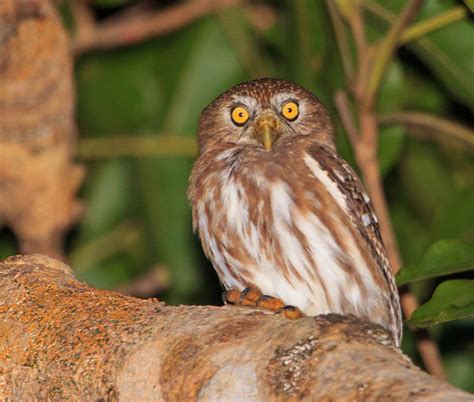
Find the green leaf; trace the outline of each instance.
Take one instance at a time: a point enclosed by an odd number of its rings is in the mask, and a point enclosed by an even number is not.
[[[434,293],[432,298],[426,303],[419,307],[412,315],[408,323],[414,325],[421,327],[427,327],[449,321],[467,318],[474,316],[474,280],[451,280],[444,282],[438,286]]]
[[[418,264],[409,265],[401,269],[397,276],[397,282],[399,285],[419,280],[446,275],[469,270],[474,269],[474,245],[458,240],[441,240],[432,245],[427,251],[423,257],[422,262]]]

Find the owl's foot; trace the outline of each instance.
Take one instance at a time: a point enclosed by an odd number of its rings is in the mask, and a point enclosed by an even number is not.
[[[259,290],[247,287],[242,292],[235,289],[225,291],[223,295],[224,303],[242,306],[252,306],[261,308],[275,312],[275,314],[279,314],[288,319],[296,319],[302,317],[302,313],[297,307],[286,305],[281,299],[271,296],[262,294]]]

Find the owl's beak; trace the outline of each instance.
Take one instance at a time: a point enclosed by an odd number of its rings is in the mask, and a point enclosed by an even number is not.
[[[257,117],[254,122],[255,132],[257,140],[262,143],[266,151],[270,151],[275,140],[278,135],[280,123],[278,118],[273,111],[265,111]]]

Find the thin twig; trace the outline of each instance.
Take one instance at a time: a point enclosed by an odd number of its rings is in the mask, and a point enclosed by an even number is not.
[[[471,0],[465,0],[463,1],[465,5],[469,10],[472,13],[474,13],[474,2]]]
[[[365,28],[363,12],[361,6],[358,2],[354,8],[353,12],[349,19],[349,23],[353,36],[356,49],[357,59],[357,71],[354,84],[352,83],[353,88],[356,99],[360,99],[366,85],[367,79],[368,81],[369,67],[371,62],[369,48],[365,35]]]
[[[406,5],[390,28],[389,31],[379,49],[374,57],[374,62],[367,85],[366,92],[367,101],[371,103],[379,87],[380,82],[386,67],[391,59],[394,52],[399,44],[400,37],[405,29],[416,15],[424,2],[423,0],[411,0]]]
[[[87,43],[93,40],[96,25],[95,18],[91,9],[85,0],[78,0],[76,1],[70,1],[69,3],[74,22],[74,43]]]
[[[345,77],[351,79],[354,73],[354,69],[349,48],[349,46],[344,26],[341,17],[337,11],[335,3],[331,0],[326,0],[326,4],[329,11],[330,16],[334,30],[336,41],[341,59]]]
[[[168,133],[170,134],[150,135],[117,136],[105,138],[81,138],[79,141],[77,155],[79,159],[87,160],[108,159],[122,157],[144,157],[169,155],[178,156],[194,156],[197,151],[197,145],[194,138]]]
[[[183,3],[178,3],[163,10],[155,12],[144,11],[127,19],[119,18],[90,27],[86,35],[81,33],[82,26],[78,25],[77,35],[73,38],[72,45],[73,52],[77,55],[93,49],[108,48],[132,44],[143,40],[147,38],[168,33],[183,27],[195,20],[212,13],[241,3],[245,0],[217,0],[213,1],[205,0],[196,0]]]
[[[434,31],[461,20],[468,16],[468,12],[466,8],[462,6],[456,6],[445,12],[430,18],[428,18],[412,25],[407,28],[400,37],[399,44],[405,44],[421,37]]]
[[[437,117],[427,113],[419,112],[395,112],[380,116],[378,119],[381,124],[400,124],[421,129],[426,132],[429,136],[433,137],[448,136],[471,148],[474,148],[474,130],[470,128],[449,120]]]
[[[347,96],[346,92],[342,90],[338,90],[334,97],[334,102],[342,123],[349,137],[349,139],[353,148],[355,147],[359,140],[359,134],[352,115]]]

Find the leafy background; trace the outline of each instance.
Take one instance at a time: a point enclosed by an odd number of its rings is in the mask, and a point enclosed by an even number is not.
[[[292,80],[315,92],[329,108],[336,124],[340,153],[354,165],[354,158],[333,104],[334,93],[346,84],[326,2],[310,0],[291,1],[257,1],[201,18],[174,32],[129,46],[86,52],[76,58],[77,117],[80,134],[77,159],[87,165],[88,173],[81,195],[87,205],[87,213],[67,239],[68,257],[78,276],[93,286],[158,297],[171,304],[207,303],[220,304],[220,286],[191,229],[190,211],[186,197],[187,182],[195,152],[196,123],[201,110],[219,94],[238,82],[261,76],[281,77]],[[420,302],[427,302],[410,318],[413,324],[427,327],[439,345],[450,382],[474,393],[474,250],[474,164],[472,140],[469,147],[450,137],[399,125],[386,125],[381,129],[379,155],[390,212],[405,266],[398,278],[400,283],[410,283]],[[421,111],[472,126],[474,99],[474,30],[467,11],[464,17],[403,46],[386,70],[378,99],[377,111],[381,114],[407,110]],[[400,0],[365,1],[366,30],[370,41],[379,40],[404,3]],[[90,2],[100,22],[119,13],[133,2],[125,0],[98,0]],[[421,21],[463,6],[461,1],[431,0],[426,3],[416,21]],[[11,234],[4,229],[0,234],[0,253],[2,257],[16,253],[17,246]],[[78,28],[68,2],[59,2],[59,9],[72,36]],[[403,350],[422,367],[413,338],[406,327]],[[176,1],[150,3],[157,9],[174,5]]]

